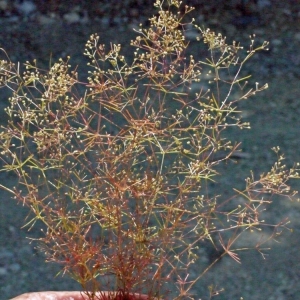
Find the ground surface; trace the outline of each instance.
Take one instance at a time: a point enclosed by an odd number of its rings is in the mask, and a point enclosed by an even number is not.
[[[229,41],[233,39],[248,43],[248,35],[256,33],[257,42],[270,41],[270,51],[254,58],[246,68],[254,76],[254,82],[269,83],[270,88],[247,102],[241,104],[240,108],[244,110],[245,120],[250,121],[253,129],[246,131],[232,132],[232,139],[243,142],[243,150],[250,154],[250,158],[243,160],[236,166],[230,164],[223,167],[226,174],[221,183],[221,189],[225,191],[249,174],[247,170],[251,169],[256,172],[267,171],[275,158],[269,148],[279,145],[286,156],[288,165],[293,161],[300,161],[300,104],[299,100],[300,56],[300,5],[295,1],[259,1],[255,4],[250,1],[244,1],[250,4],[246,8],[235,5],[225,7],[221,6],[197,13],[198,23],[218,30],[227,36]],[[300,204],[278,200],[272,207],[268,216],[273,220],[278,221],[285,216],[291,218],[293,233],[287,233],[279,239],[279,243],[271,242],[272,249],[264,261],[258,252],[246,252],[241,254],[243,264],[239,265],[229,258],[224,258],[212,269],[195,290],[199,298],[207,299],[207,286],[213,284],[218,288],[226,290],[214,299],[244,299],[258,300],[262,299],[277,300],[300,299],[300,217]],[[39,14],[30,16],[20,14],[15,18],[13,14],[1,19],[0,44],[15,62],[19,61],[23,62],[37,58],[41,66],[47,67],[51,53],[54,60],[60,57],[72,56],[72,65],[81,65],[85,64],[82,54],[85,43],[91,33],[99,32],[103,43],[113,42],[127,45],[132,35],[133,21],[125,26],[117,16],[111,24],[108,17],[93,21],[88,17],[83,21],[84,13],[67,19],[63,10],[60,17],[53,19]],[[53,278],[59,269],[55,265],[45,264],[42,255],[35,250],[33,245],[28,243],[26,236],[33,237],[39,235],[39,230],[35,229],[28,233],[20,228],[27,213],[25,209],[15,204],[7,194],[1,192],[0,200],[0,300],[5,300],[24,292],[44,290],[71,290],[80,288],[74,282],[66,278]],[[1,93],[0,110],[1,121],[5,119],[3,108],[8,104],[5,95]],[[9,181],[13,184],[14,178],[0,174],[0,182]],[[210,255],[203,251],[203,261],[208,260]],[[192,39],[191,44],[196,51],[197,44]],[[129,51],[126,45],[124,52]],[[249,242],[245,240],[243,246]],[[219,186],[214,187],[219,191]]]

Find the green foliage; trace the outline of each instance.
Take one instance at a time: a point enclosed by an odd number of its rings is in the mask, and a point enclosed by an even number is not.
[[[125,294],[130,292],[143,293],[152,298],[166,298],[173,285],[178,289],[172,297],[178,299],[188,298],[190,290],[215,262],[207,266],[194,278],[187,277],[198,258],[199,246],[203,242],[215,244],[211,234],[217,235],[224,252],[239,263],[239,257],[233,243],[245,232],[275,226],[274,237],[286,224],[266,225],[260,215],[261,208],[272,202],[272,195],[294,196],[295,192],[290,190],[288,182],[291,178],[298,178],[297,167],[288,170],[282,163],[283,158],[280,154],[271,171],[256,179],[253,173],[246,181],[246,187],[242,191],[235,189],[237,197],[244,199],[234,206],[234,198],[210,197],[207,188],[207,182],[216,180],[216,167],[225,161],[239,155],[239,145],[223,137],[223,133],[230,125],[248,129],[249,124],[241,121],[235,104],[265,89],[267,85],[247,88],[247,77],[240,77],[242,66],[258,51],[267,49],[267,42],[255,48],[253,39],[247,52],[236,43],[228,45],[222,35],[194,25],[199,32],[199,43],[207,43],[208,55],[199,62],[193,56],[185,57],[188,47],[184,32],[187,25],[182,21],[193,8],[185,7],[182,13],[173,12],[180,7],[179,1],[168,0],[166,9],[162,0],[157,0],[158,15],[150,19],[150,27],[137,29],[137,38],[131,42],[134,54],[133,62],[129,62],[121,53],[121,45],[112,45],[107,52],[96,34],[90,37],[84,53],[90,60],[90,75],[86,83],[79,82],[76,71],[71,71],[68,61],[60,60],[47,71],[40,70],[35,63],[25,63],[26,71],[21,74],[9,60],[1,62],[1,84],[13,91],[6,111],[10,119],[0,132],[0,145],[4,171],[14,172],[18,177],[18,186],[11,190],[4,186],[15,198],[29,207],[35,216],[25,225],[32,227],[38,220],[48,227],[39,241],[48,261],[60,262],[63,273],[68,273],[86,289],[90,298],[94,298],[95,292],[110,289],[113,275],[116,289]],[[235,100],[231,93],[237,89],[241,96]],[[261,252],[261,244],[256,244],[254,248]]]

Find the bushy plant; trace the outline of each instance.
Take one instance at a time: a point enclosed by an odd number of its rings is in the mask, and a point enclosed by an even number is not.
[[[235,261],[240,262],[235,243],[238,238],[249,231],[270,227],[274,229],[270,235],[253,246],[258,252],[266,240],[277,235],[286,224],[265,224],[260,213],[272,200],[272,195],[282,195],[291,199],[295,194],[287,182],[292,178],[298,178],[297,168],[286,168],[278,148],[273,149],[278,153],[278,159],[270,171],[257,178],[251,173],[244,190],[234,189],[240,201],[210,195],[206,184],[218,178],[217,166],[236,156],[242,156],[238,144],[225,138],[223,134],[228,127],[248,128],[249,124],[242,121],[236,106],[238,102],[248,98],[265,89],[268,85],[247,87],[248,76],[241,77],[242,66],[258,51],[267,49],[267,43],[257,46],[251,40],[249,49],[245,51],[236,43],[228,44],[222,35],[185,21],[186,16],[193,8],[187,6],[179,14],[180,2],[175,0],[157,0],[158,15],[150,19],[150,27],[137,30],[137,38],[132,42],[134,57],[130,62],[121,53],[121,45],[110,45],[108,52],[100,42],[99,36],[95,34],[90,37],[84,53],[90,60],[90,75],[85,82],[79,81],[76,69],[71,71],[68,60],[60,60],[47,71],[39,69],[35,63],[25,62],[26,69],[22,74],[9,59],[1,62],[1,84],[13,91],[6,112],[10,121],[1,128],[0,139],[2,171],[16,173],[19,185],[12,189],[2,185],[19,201],[29,207],[34,216],[25,224],[30,228],[39,222],[46,226],[38,245],[46,255],[47,260],[61,264],[63,274],[67,273],[80,283],[90,299],[96,298],[96,292],[114,289],[125,299],[129,293],[142,293],[153,299],[194,299],[191,291],[196,283],[220,257],[229,254]],[[201,266],[202,271],[194,277],[189,275],[198,258],[199,248],[205,243],[215,243],[216,236],[223,250],[219,258],[206,266]],[[206,57],[198,61],[191,55],[187,57],[188,43],[185,38],[185,31],[192,25],[199,31],[199,43],[204,43],[208,49]],[[239,99],[232,96],[234,91],[239,91]]]

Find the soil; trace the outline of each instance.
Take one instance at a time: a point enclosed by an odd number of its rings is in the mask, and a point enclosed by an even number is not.
[[[300,160],[300,104],[299,100],[300,54],[300,5],[292,1],[228,1],[228,3],[249,3],[242,7],[238,5],[209,7],[202,11],[196,11],[197,23],[216,30],[227,36],[227,41],[236,40],[249,45],[249,34],[255,33],[257,44],[267,39],[270,43],[270,50],[254,57],[245,67],[245,74],[253,74],[250,83],[269,84],[269,89],[238,105],[243,112],[244,120],[251,123],[251,130],[233,131],[227,132],[231,139],[242,142],[242,149],[250,155],[236,164],[227,164],[223,166],[220,182],[211,187],[218,193],[230,194],[233,186],[238,186],[244,183],[241,179],[249,176],[249,169],[258,174],[268,170],[276,158],[270,148],[278,145],[285,155],[287,166]],[[242,264],[238,264],[229,257],[225,257],[216,264],[193,291],[197,295],[197,299],[209,299],[208,286],[213,285],[216,290],[225,290],[213,298],[221,300],[226,299],[277,300],[300,299],[300,205],[297,201],[291,202],[284,199],[277,199],[266,215],[269,221],[278,222],[287,216],[291,221],[290,227],[293,231],[286,231],[277,241],[267,243],[273,249],[266,251],[266,257],[255,251],[240,252]],[[65,11],[53,15],[35,10],[33,14],[21,13],[4,15],[1,19],[0,46],[8,53],[11,60],[15,62],[24,62],[36,58],[40,67],[48,68],[50,56],[52,61],[71,55],[70,63],[74,66],[78,65],[83,77],[86,73],[86,58],[82,55],[85,43],[92,33],[99,33],[102,41],[109,46],[109,42],[124,44],[123,53],[130,53],[129,41],[135,36],[132,29],[138,23],[131,18],[124,20],[116,14],[112,21],[110,17],[93,18],[70,8],[73,15],[67,19]],[[45,263],[43,255],[35,250],[35,245],[25,237],[36,238],[40,233],[39,228],[34,228],[29,232],[21,227],[27,214],[27,210],[13,201],[7,193],[1,191],[0,202],[0,300],[6,300],[25,292],[49,290],[75,290],[81,288],[67,276],[55,278],[60,269],[57,265]],[[0,97],[0,118],[2,123],[6,118],[3,108],[8,104],[7,95],[3,92]],[[206,262],[213,259],[214,252],[204,248],[201,261]],[[15,177],[0,173],[0,181],[14,185]],[[258,237],[255,231],[252,236],[248,236],[238,244],[243,247]],[[192,51],[197,51],[198,44],[190,33]],[[294,187],[300,190],[300,183],[295,182]],[[5,60],[4,51],[0,57]],[[142,17],[139,22],[146,21]]]

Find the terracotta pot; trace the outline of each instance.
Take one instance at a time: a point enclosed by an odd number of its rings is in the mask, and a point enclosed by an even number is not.
[[[88,298],[83,292],[75,291],[61,291],[57,292],[53,291],[47,291],[43,292],[40,292],[26,293],[16,297],[10,300],[88,300]],[[103,299],[104,300],[113,300],[113,296],[116,295],[116,292],[101,292],[96,299],[99,300]],[[130,298],[126,298],[126,300],[148,300],[148,296],[147,295],[137,294],[129,294]],[[122,300],[121,296],[120,298],[117,298],[118,300]]]

